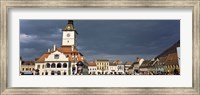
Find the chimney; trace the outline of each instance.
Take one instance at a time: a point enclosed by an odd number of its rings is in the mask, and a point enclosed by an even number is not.
[[[74,46],[71,46],[72,50],[73,52],[74,50]]]
[[[50,49],[48,49],[48,52],[50,52]]]
[[[54,52],[56,49],[56,45],[54,43],[53,50]]]

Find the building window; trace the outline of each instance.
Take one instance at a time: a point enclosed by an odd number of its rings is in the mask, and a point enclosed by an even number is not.
[[[24,68],[22,68],[22,71],[24,71]]]
[[[57,75],[61,75],[61,72],[59,71],[57,71]]]
[[[50,64],[48,62],[46,65],[46,68],[50,68]]]
[[[72,60],[75,60],[74,56],[73,58],[72,56]]]
[[[77,59],[79,58],[75,57],[75,61],[79,60]]]
[[[26,68],[26,71],[28,71],[28,68]]]
[[[34,68],[31,69],[34,70]]]
[[[65,62],[63,65],[63,68],[67,68],[67,64]]]
[[[45,72],[45,75],[48,75],[48,72]]]
[[[36,72],[35,75],[39,75],[39,72]]]
[[[43,70],[44,69],[44,65],[42,65]]]
[[[59,59],[59,55],[57,54],[55,54],[54,57],[54,59]]]
[[[70,55],[66,55],[67,59],[69,56]]]
[[[40,65],[37,65],[37,69],[40,69]]]
[[[51,68],[55,68],[55,63],[52,63],[51,66]]]
[[[57,68],[61,68],[61,63],[58,63],[57,66]]]
[[[51,75],[54,75],[56,73],[53,71],[51,71]]]
[[[66,75],[66,72],[64,72],[63,75]]]

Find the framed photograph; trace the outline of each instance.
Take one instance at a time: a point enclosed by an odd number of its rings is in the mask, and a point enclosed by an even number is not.
[[[9,0],[5,1],[1,1],[1,38],[0,42],[1,46],[1,55],[0,59],[1,69],[1,95],[14,94],[102,94],[162,94],[179,94],[199,95],[199,58],[200,60],[199,51],[200,48],[199,43],[199,8],[200,4],[198,0],[190,1],[184,0],[166,1],[168,0],[156,1],[152,0],[148,1],[139,1],[135,0],[131,1],[122,0],[112,1],[105,0],[93,1],[72,1],[68,0],[48,1],[44,0],[38,1],[32,1]]]

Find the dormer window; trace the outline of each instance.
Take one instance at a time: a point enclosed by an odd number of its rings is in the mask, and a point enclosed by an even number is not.
[[[59,59],[59,55],[57,54],[55,54],[54,57],[54,59]]]
[[[69,56],[70,55],[66,55],[67,59]]]

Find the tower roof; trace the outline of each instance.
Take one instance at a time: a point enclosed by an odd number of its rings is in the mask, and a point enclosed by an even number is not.
[[[75,29],[73,24],[73,20],[68,20],[68,23],[63,30],[64,31],[75,31],[77,29]]]

